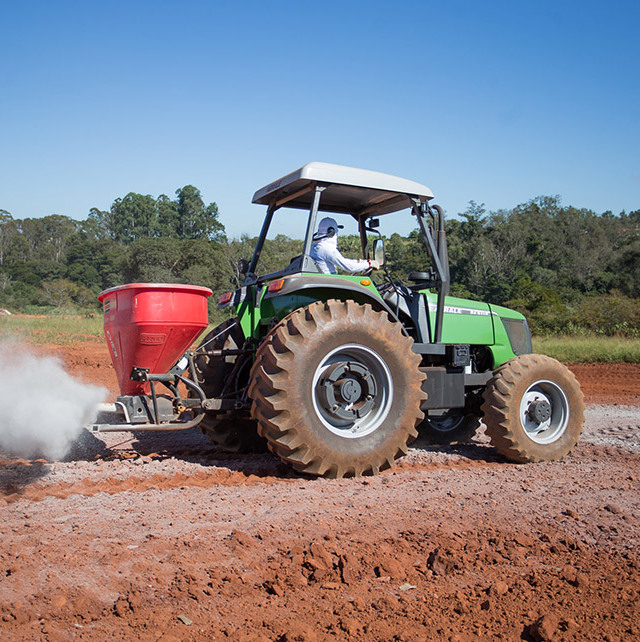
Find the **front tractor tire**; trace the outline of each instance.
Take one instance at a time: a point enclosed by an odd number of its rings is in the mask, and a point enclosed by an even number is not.
[[[403,335],[400,325],[390,321],[387,315],[351,301],[328,300],[296,310],[277,325],[260,347],[251,374],[249,394],[252,400],[252,416],[258,423],[258,431],[267,441],[273,452],[300,472],[334,478],[375,474],[393,465],[394,460],[407,452],[409,442],[417,436],[416,426],[424,416],[419,407],[427,395],[420,389],[425,376],[419,371],[420,357],[411,351],[412,339]]]
[[[584,422],[584,400],[578,382],[568,368],[553,358],[537,354],[528,354],[511,359],[498,368],[487,385],[482,408],[488,435],[496,449],[507,458],[518,463],[526,463],[558,460],[565,456],[578,441]]]

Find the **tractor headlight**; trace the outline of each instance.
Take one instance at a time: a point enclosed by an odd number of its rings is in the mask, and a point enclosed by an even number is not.
[[[500,317],[505,329],[512,349],[515,355],[519,355],[532,353],[532,344],[530,331],[526,320]]]

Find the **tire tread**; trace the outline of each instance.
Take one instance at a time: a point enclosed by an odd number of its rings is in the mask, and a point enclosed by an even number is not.
[[[419,405],[427,397],[420,387],[425,375],[419,371],[420,357],[411,351],[411,339],[403,335],[399,325],[389,322],[387,315],[376,311],[369,305],[361,305],[351,301],[330,300],[326,302],[317,302],[294,311],[272,330],[258,349],[251,375],[249,394],[252,399],[252,416],[258,425],[258,433],[269,442],[269,449],[300,472],[328,477],[346,477],[375,474],[393,465],[396,458],[406,454],[409,442],[417,436],[416,426],[424,416]],[[295,355],[305,349],[308,339],[324,325],[333,322],[361,328],[364,323],[372,325],[382,341],[387,341],[404,361],[404,368],[415,371],[415,389],[407,392],[407,403],[414,406],[412,425],[408,426],[402,444],[387,445],[384,452],[374,452],[367,462],[332,461],[318,447],[315,452],[312,444],[305,444],[298,430],[292,413],[288,410],[292,402],[290,381],[297,375],[294,369]]]
[[[584,399],[578,383],[572,372],[560,362],[544,355],[528,354],[509,360],[496,369],[492,378],[487,384],[482,407],[486,432],[495,448],[504,456],[510,460],[519,463],[528,463],[558,460],[565,456],[576,443],[581,432],[584,419]],[[521,389],[528,381],[532,383],[543,375],[537,376],[540,371],[545,372],[544,378],[566,381],[564,389],[569,401],[569,423],[564,434],[569,433],[569,438],[559,443],[560,438],[542,448],[527,437],[521,425],[519,415],[520,409]]]

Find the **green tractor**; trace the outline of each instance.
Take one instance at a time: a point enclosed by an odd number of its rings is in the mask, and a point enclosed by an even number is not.
[[[239,271],[245,279],[242,287],[219,297],[218,308],[233,310],[233,317],[209,333],[193,354],[197,383],[206,396],[200,428],[216,444],[231,451],[246,452],[267,448],[300,472],[331,477],[369,475],[390,467],[419,433],[432,444],[445,445],[469,441],[484,420],[493,446],[510,460],[523,463],[562,459],[576,443],[583,427],[584,399],[576,379],[564,365],[549,357],[533,354],[528,324],[522,314],[503,307],[449,296],[449,266],[442,208],[431,203],[434,194],[422,184],[381,173],[313,161],[257,191],[252,202],[267,206],[267,213],[251,261],[240,261]],[[384,281],[376,285],[368,273],[353,275],[324,274],[310,254],[320,212],[348,215],[357,222],[363,258],[373,258],[383,267]],[[410,211],[430,258],[430,266],[408,274],[406,284],[393,279],[386,268],[384,242],[378,231],[381,216]],[[282,208],[308,211],[303,252],[277,272],[262,275],[259,270],[261,253],[274,216]]]

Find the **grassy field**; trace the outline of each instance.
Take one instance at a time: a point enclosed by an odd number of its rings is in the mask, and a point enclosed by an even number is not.
[[[0,339],[15,339],[30,343],[51,343],[64,345],[84,341],[103,341],[102,316],[98,314],[92,317],[43,315],[39,316],[26,316],[18,315],[7,317],[0,317]],[[550,336],[552,337],[534,337],[533,342],[534,352],[545,354],[567,363],[614,362],[623,362],[640,363],[640,339],[595,336],[585,337]]]
[[[600,336],[582,337],[552,336],[548,337],[533,337],[533,344],[534,352],[548,355],[566,363],[621,362],[640,363],[640,339],[636,339]]]
[[[7,316],[0,317],[0,339],[15,339],[29,343],[50,343],[63,345],[85,341],[103,341],[103,322],[101,313],[91,317],[46,315],[25,316],[21,315]]]

